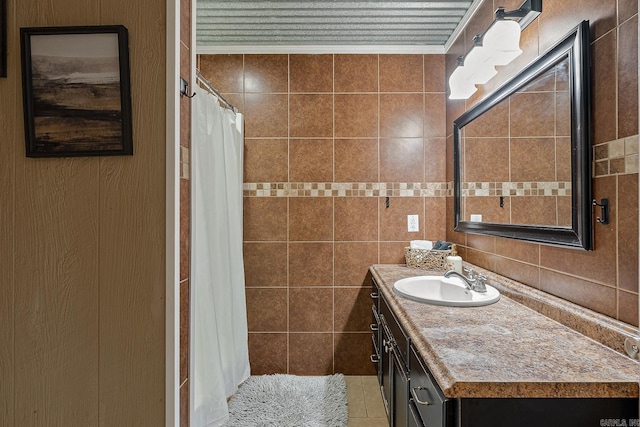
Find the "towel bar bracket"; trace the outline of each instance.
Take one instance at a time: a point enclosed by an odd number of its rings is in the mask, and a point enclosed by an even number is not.
[[[598,204],[596,199],[592,199],[592,205],[600,207],[601,211],[601,215],[598,217],[596,217],[596,222],[603,224],[609,224],[609,201],[607,198],[603,198]]]

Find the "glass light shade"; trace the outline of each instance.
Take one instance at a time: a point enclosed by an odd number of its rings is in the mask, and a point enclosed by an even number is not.
[[[450,92],[449,99],[467,99],[478,90],[476,87],[468,78],[468,71],[462,66],[458,66],[450,76],[449,83]]]
[[[464,58],[464,65],[456,68],[450,77],[449,84],[451,92],[449,99],[468,99],[477,89],[474,85],[485,84],[497,74],[495,66],[505,66],[522,53],[519,44],[521,31],[520,26],[516,21],[506,20],[496,20],[483,35],[482,45],[473,46]]]
[[[464,67],[467,71],[467,78],[474,84],[485,84],[497,74],[494,65],[487,61],[487,57],[492,53],[483,46],[474,46],[464,59]]]
[[[491,25],[484,35],[482,41],[484,49],[487,49],[486,61],[494,66],[497,65],[501,66],[506,65],[522,53],[519,44],[521,31],[520,26],[516,21],[506,20],[498,20]]]

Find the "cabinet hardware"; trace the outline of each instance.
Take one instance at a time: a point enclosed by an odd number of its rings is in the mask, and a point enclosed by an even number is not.
[[[425,405],[426,406],[431,405],[431,403],[427,401],[423,401],[418,398],[416,392],[416,390],[428,390],[424,387],[420,386],[416,386],[411,389],[411,394],[415,402],[421,405]]]
[[[391,353],[393,352],[395,343],[392,341],[383,339],[383,347],[385,351],[385,353]]]
[[[376,354],[372,354],[374,355],[370,355],[370,361],[373,363],[378,363],[380,359],[379,358]]]
[[[378,325],[376,323],[372,323],[371,325],[370,323],[370,330],[375,332],[376,331],[380,330],[379,329]]]
[[[376,299],[380,298],[379,297],[379,294],[377,293],[372,293],[374,292],[370,293],[370,297],[375,300]]]

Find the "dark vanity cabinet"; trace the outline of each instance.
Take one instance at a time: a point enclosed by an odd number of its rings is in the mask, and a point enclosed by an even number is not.
[[[514,427],[533,427],[550,426],[579,427],[591,425],[601,425],[602,420],[617,419],[631,420],[629,425],[637,425],[638,413],[637,399],[633,398],[446,398],[430,372],[429,368],[412,344],[410,339],[373,278],[372,282],[373,320],[371,326],[373,342],[373,353],[371,359],[377,366],[378,378],[390,427]]]
[[[381,298],[379,315],[383,340],[382,342],[383,378],[389,380],[384,385],[384,398],[389,409],[390,421],[390,425],[406,426],[407,422],[407,409],[409,378],[408,365],[406,357],[408,346],[408,340],[388,306],[383,298]]]
[[[415,419],[415,423],[410,423],[409,426],[445,426],[452,425],[454,401],[446,398],[433,378],[426,365],[415,350],[412,345],[409,357],[410,368],[410,393],[409,408],[411,413],[416,414]]]
[[[378,289],[374,286],[372,294],[373,303],[373,322],[371,326],[374,345],[374,353],[371,357],[372,362],[377,363],[377,373],[384,404],[389,420],[389,425],[403,426],[407,425],[408,380],[409,376],[407,360],[405,356],[407,352],[408,340]]]
[[[445,426],[448,420],[446,413],[452,409],[451,402],[445,398],[426,367],[411,344],[408,337],[382,295],[374,279],[372,287],[373,313],[373,321],[371,325],[374,353],[371,357],[372,362],[377,363],[377,373],[382,395],[390,426],[401,427],[416,427]]]

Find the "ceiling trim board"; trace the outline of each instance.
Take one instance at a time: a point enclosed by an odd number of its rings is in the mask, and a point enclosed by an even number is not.
[[[269,45],[261,46],[239,45],[226,45],[222,46],[196,46],[196,53],[199,54],[445,54],[444,46],[424,45],[307,45]]]
[[[475,14],[484,0],[473,0],[473,2],[452,33],[447,41],[444,45],[444,52],[447,53],[456,40],[461,34],[464,29],[468,23]]]

